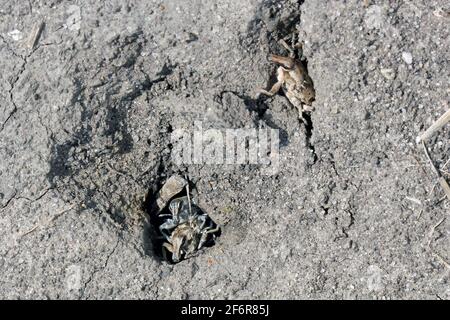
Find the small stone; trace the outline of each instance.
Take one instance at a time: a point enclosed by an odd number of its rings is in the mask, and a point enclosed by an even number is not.
[[[402,57],[405,62],[405,63],[410,64],[412,63],[412,54],[409,52],[403,52],[402,55]]]
[[[195,34],[191,32],[188,32],[186,35],[185,40],[184,40],[186,43],[190,43],[198,40],[198,36]]]
[[[136,143],[140,141],[140,136],[136,134],[133,134],[132,137],[133,142]]]
[[[188,183],[184,178],[178,175],[172,175],[163,186],[159,192],[157,196],[156,204],[160,212],[166,205],[169,200],[177,194],[181,192],[183,189]]]
[[[382,7],[375,5],[371,5],[367,10],[365,16],[365,24],[368,29],[381,29],[384,23],[384,13]]]
[[[66,12],[67,12],[68,17],[66,20],[66,24],[67,28],[71,31],[76,31],[80,30],[81,26],[81,10],[79,6],[75,5],[69,5]]]
[[[9,36],[15,41],[18,41],[22,39],[23,37],[22,32],[16,29],[14,30],[9,32],[8,35]]]
[[[381,68],[380,71],[383,76],[387,79],[390,80],[394,78],[395,76],[395,71],[393,69],[387,68]]]
[[[339,109],[339,105],[336,104],[331,107],[331,112],[334,114],[338,114],[340,110]]]

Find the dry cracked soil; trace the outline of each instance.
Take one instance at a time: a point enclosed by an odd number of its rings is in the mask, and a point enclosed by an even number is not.
[[[416,137],[449,108],[449,2],[442,0],[340,1],[174,0],[128,1],[0,0],[0,298],[9,299],[450,299],[450,220],[449,205]],[[169,176],[178,172],[187,176],[195,187],[197,204],[222,227],[217,243],[176,264],[167,263],[157,255],[146,206]],[[251,130],[278,132],[278,166],[270,174],[265,164],[254,163],[232,164],[174,162],[175,142],[172,135],[182,129]],[[269,97],[255,97],[256,88],[273,85],[276,67],[267,60],[268,53],[287,54],[278,41],[294,34],[303,45],[303,56],[316,90],[315,109],[305,121],[300,121],[296,110],[282,93]],[[447,125],[428,141],[430,154],[444,176],[449,178],[450,131]]]

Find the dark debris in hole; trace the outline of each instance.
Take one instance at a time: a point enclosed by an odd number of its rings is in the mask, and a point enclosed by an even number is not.
[[[193,256],[196,252],[204,248],[213,246],[217,237],[220,236],[221,231],[218,225],[197,205],[196,201],[191,192],[193,189],[188,180],[185,179],[179,175],[173,175],[167,180],[159,191],[153,196],[149,196],[151,200],[148,207],[150,219],[152,240],[155,254],[162,259],[171,263],[177,263],[188,258]]]

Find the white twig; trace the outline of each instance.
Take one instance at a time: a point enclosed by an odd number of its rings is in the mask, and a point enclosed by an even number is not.
[[[450,122],[450,109],[442,115],[438,120],[423,133],[417,137],[417,143],[419,143],[428,140],[435,132],[439,130],[443,127],[449,122]]]
[[[433,169],[438,177],[439,180],[438,180],[448,199],[450,200],[450,187],[448,183],[441,173],[436,167],[433,162],[431,158],[425,143],[426,142],[422,141],[422,144],[426,155]]]
[[[34,29],[29,41],[28,45],[31,50],[33,50],[36,46],[38,42],[44,27],[45,24],[42,20]]]
[[[441,257],[438,253],[434,252],[433,253],[440,261],[446,268],[450,270],[450,265],[442,256]]]
[[[56,214],[50,218],[46,221],[42,223],[38,223],[29,230],[21,234],[20,237],[21,238],[33,232],[39,228],[40,227],[45,227],[50,225],[51,223],[62,215],[72,210],[77,204],[73,204],[67,209],[61,211]]]
[[[422,205],[422,202],[418,199],[412,197],[406,196],[405,199],[414,203],[418,205]]]
[[[436,224],[431,228],[429,236],[428,247],[430,246],[432,241],[432,237],[434,233],[435,230],[445,221],[445,217],[443,218]]]

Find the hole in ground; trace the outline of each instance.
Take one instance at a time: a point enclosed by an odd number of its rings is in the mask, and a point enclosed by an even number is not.
[[[149,238],[152,245],[152,253],[158,260],[168,262],[174,264],[194,256],[200,250],[214,245],[216,238],[220,236],[221,231],[217,224],[196,204],[196,200],[193,195],[195,187],[191,181],[187,180],[187,184],[189,187],[189,197],[187,197],[187,188],[185,187],[179,192],[171,196],[161,209],[156,202],[161,198],[159,192],[154,189],[150,190],[146,200],[145,207],[150,219],[149,220],[148,230],[144,233]]]

